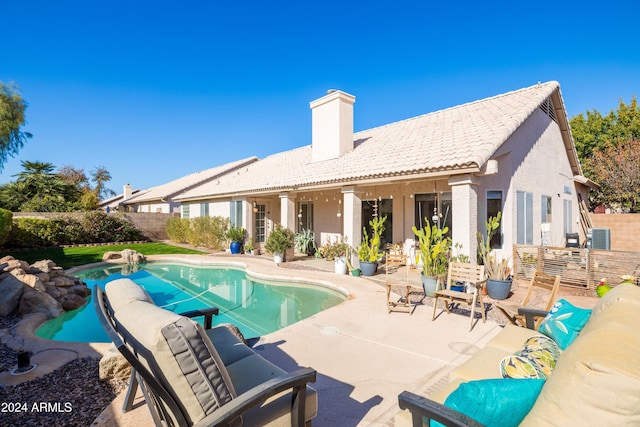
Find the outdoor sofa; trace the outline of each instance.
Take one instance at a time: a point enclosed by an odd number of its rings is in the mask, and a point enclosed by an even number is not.
[[[447,385],[426,398],[407,391],[399,394],[399,404],[402,411],[396,418],[396,425],[426,425],[426,416],[447,425],[483,425],[475,421],[485,416],[484,423],[491,425],[510,425],[500,417],[508,418],[518,411],[522,411],[520,421],[509,421],[524,426],[639,426],[640,420],[640,287],[623,283],[615,287],[600,299],[591,312],[577,308],[569,315],[571,304],[555,305],[551,312],[561,322],[574,321],[585,314],[585,321],[570,325],[567,336],[578,334],[573,342],[562,339],[567,348],[560,350],[555,366],[546,379],[522,379],[502,378],[500,367],[503,358],[514,355],[531,336],[540,334],[527,328],[508,325],[481,350],[463,364],[450,372]],[[524,389],[525,385],[536,383],[542,388],[533,394]],[[477,418],[468,418],[452,408],[463,409],[468,414],[474,414]],[[566,312],[560,317],[562,306]],[[466,403],[459,403],[466,395]],[[546,318],[553,321],[551,315]]]
[[[127,359],[134,369],[133,381],[139,383],[156,425],[169,426],[267,425],[294,426],[310,425],[317,414],[317,392],[306,384],[316,380],[316,371],[307,367],[288,373],[260,356],[225,326],[211,327],[212,316],[218,313],[216,308],[194,311],[180,315],[156,306],[144,289],[128,278],[108,282],[103,292],[97,285],[94,289],[95,306],[101,323],[118,349]],[[190,317],[205,315],[204,328]]]

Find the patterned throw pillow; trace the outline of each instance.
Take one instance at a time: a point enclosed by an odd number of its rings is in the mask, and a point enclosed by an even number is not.
[[[510,356],[503,358],[500,363],[500,370],[503,378],[534,378],[545,379],[549,377],[555,366],[561,352],[557,344],[551,339],[545,336],[533,336],[525,342],[523,349]]]
[[[554,340],[563,351],[575,340],[582,329],[589,319],[592,310],[580,308],[574,306],[566,300],[562,299],[556,302],[539,327],[539,332],[544,334]]]

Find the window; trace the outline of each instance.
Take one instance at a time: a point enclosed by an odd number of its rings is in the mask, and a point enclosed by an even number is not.
[[[298,230],[299,234],[303,230],[313,230],[313,202],[298,202]]]
[[[186,204],[182,205],[182,218],[184,218],[188,219],[190,214],[190,205]]]
[[[232,200],[230,203],[230,225],[236,227],[242,227],[243,223],[242,218],[243,220],[242,210],[243,202],[240,200]]]
[[[564,231],[565,235],[572,232],[572,204],[571,200],[563,200],[563,211],[564,209],[563,215]]]
[[[266,231],[266,227],[265,204],[256,204],[255,207],[254,222],[255,228],[254,243],[261,243],[265,242]]]
[[[552,197],[543,195],[541,202],[541,223],[552,223]]]
[[[200,216],[203,217],[208,217],[209,215],[209,203],[208,203],[205,202],[200,204]]]
[[[502,191],[487,191],[487,211],[485,221],[492,217],[496,217],[499,212],[502,212],[503,206],[503,195]],[[491,248],[500,249],[502,248],[502,219],[498,229],[492,237],[490,244]]]
[[[516,226],[517,230],[516,242],[519,244],[524,244],[533,245],[533,193],[519,191],[516,193],[517,213],[516,211],[517,222]]]

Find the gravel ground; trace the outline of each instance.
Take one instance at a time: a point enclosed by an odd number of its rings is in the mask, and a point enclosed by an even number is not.
[[[8,427],[19,426],[89,426],[122,390],[126,388],[126,382],[118,381],[100,382],[99,377],[99,359],[95,358],[74,359],[60,368],[42,377],[13,386],[0,386],[0,425]],[[11,370],[16,364],[17,352],[0,343],[0,371]],[[0,329],[11,328],[21,319],[16,316],[0,318]]]

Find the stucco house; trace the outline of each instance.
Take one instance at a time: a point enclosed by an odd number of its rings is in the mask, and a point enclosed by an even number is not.
[[[171,213],[180,213],[180,203],[175,201],[174,198],[195,187],[208,182],[258,160],[257,156],[253,156],[202,171],[196,172],[161,185],[144,190],[133,190],[130,184],[124,185],[123,193],[111,199],[107,200],[101,204],[102,209],[108,206],[110,209],[128,212]],[[205,204],[202,211],[197,212],[197,216],[209,216],[209,205]],[[228,215],[227,211],[224,216]]]
[[[181,204],[183,216],[195,217],[201,212],[229,215],[232,223],[244,226],[259,247],[277,222],[293,230],[313,229],[319,246],[326,239],[342,234],[355,247],[361,240],[362,228],[374,215],[388,215],[385,242],[399,243],[414,237],[411,228],[435,221],[450,228],[453,241],[462,245],[461,253],[475,256],[477,245],[476,233],[483,228],[488,216],[503,212],[498,250],[510,251],[513,243],[563,245],[566,233],[579,231],[578,196],[585,198],[590,182],[583,176],[571,134],[559,84],[551,81],[489,98],[353,133],[354,96],[341,91],[332,91],[310,103],[312,115],[311,145],[275,154],[244,165],[181,193],[173,199]]]

